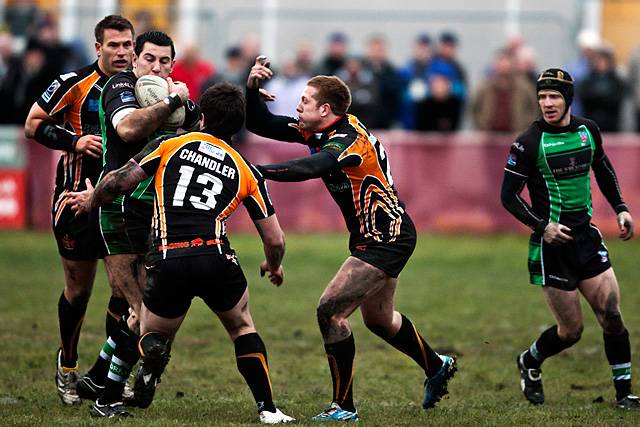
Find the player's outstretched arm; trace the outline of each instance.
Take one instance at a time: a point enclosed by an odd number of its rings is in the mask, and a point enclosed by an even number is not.
[[[255,165],[264,178],[276,181],[291,182],[303,181],[323,176],[339,169],[340,165],[337,159],[331,154],[325,151],[321,151],[310,156],[270,165]]]
[[[284,234],[280,226],[275,214],[266,218],[255,220],[254,224],[259,233],[262,240],[266,259],[261,263],[260,268],[261,276],[264,276],[265,272],[269,272],[269,279],[274,285],[279,286],[284,282],[284,271],[281,264],[285,251],[285,243]]]
[[[102,178],[96,188],[94,189],[89,179],[86,179],[87,190],[79,192],[72,192],[68,193],[68,200],[71,206],[72,211],[76,212],[76,216],[87,213],[96,208],[104,205],[112,201],[119,195],[134,189],[137,184],[148,176],[135,160],[131,159],[124,166],[117,170],[110,172]]]

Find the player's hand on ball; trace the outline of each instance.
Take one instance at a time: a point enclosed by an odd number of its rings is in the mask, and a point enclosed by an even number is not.
[[[619,236],[624,242],[632,238],[634,234],[634,222],[629,212],[624,211],[624,212],[619,213],[617,217],[619,229],[620,231]]]
[[[261,263],[260,268],[260,273],[261,277],[264,277],[265,273],[269,272],[268,277],[272,284],[279,286],[283,284],[284,278],[284,270],[281,264],[276,271],[270,270],[266,260]]]
[[[251,69],[248,78],[247,83],[247,87],[251,89],[255,89],[259,88],[260,82],[270,79],[273,75],[273,71],[269,69],[269,62],[267,57],[263,55],[257,57],[254,65]]]
[[[167,81],[169,89],[169,94],[173,93],[177,93],[180,97],[184,105],[189,97],[189,91],[187,86],[185,83],[176,81],[175,83],[170,77],[167,77]]]
[[[93,135],[84,135],[78,139],[75,144],[75,151],[82,154],[90,156],[96,158],[102,158],[102,140],[101,136]]]
[[[89,213],[91,209],[92,200],[94,192],[94,188],[90,181],[87,177],[85,181],[87,189],[83,191],[77,192],[71,192],[67,194],[67,199],[72,211],[75,212],[75,216],[77,217],[81,215]]]

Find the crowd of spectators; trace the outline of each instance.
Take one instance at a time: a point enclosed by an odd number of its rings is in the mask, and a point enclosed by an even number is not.
[[[521,37],[512,37],[494,53],[475,88],[471,88],[464,65],[457,52],[461,41],[455,33],[447,31],[437,35],[419,34],[413,43],[412,54],[406,64],[396,65],[389,58],[384,34],[370,34],[361,50],[352,45],[345,33],[331,33],[321,49],[322,57],[314,58],[315,47],[310,40],[301,39],[292,53],[284,55],[274,67],[275,75],[266,88],[278,96],[270,106],[275,113],[294,115],[300,92],[308,78],[317,74],[338,75],[350,86],[353,100],[350,111],[372,128],[446,132],[459,130],[467,122],[472,129],[496,132],[520,132],[537,116],[538,110],[534,87],[537,76],[536,53]],[[0,122],[22,124],[30,106],[56,76],[92,61],[80,42],[60,43],[55,19],[39,12],[32,1],[23,1],[20,7],[5,13],[5,24],[0,26]],[[579,54],[575,63],[565,65],[576,81],[573,113],[594,119],[604,132],[620,131],[625,97],[633,101],[636,126],[640,130],[640,47],[630,56],[628,79],[619,74],[613,48],[592,32],[583,32],[578,36]],[[187,83],[194,99],[208,87],[224,79],[243,87],[249,69],[260,50],[260,38],[251,32],[236,44],[226,48],[223,63],[215,65],[199,51],[198,43],[183,41],[179,47],[173,78]],[[136,14],[135,21],[146,30],[152,27],[152,21]]]

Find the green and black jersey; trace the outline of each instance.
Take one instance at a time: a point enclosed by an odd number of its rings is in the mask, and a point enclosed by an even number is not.
[[[563,127],[551,126],[542,119],[535,121],[512,145],[507,159],[502,190],[502,203],[516,218],[540,233],[549,222],[560,223],[569,227],[589,224],[592,214],[592,201],[590,181],[590,170],[594,170],[597,182],[602,192],[617,213],[628,210],[623,200],[616,176],[612,166],[604,152],[601,134],[595,122],[579,117],[571,116],[570,125]],[[531,207],[519,196],[526,183],[531,200]]]

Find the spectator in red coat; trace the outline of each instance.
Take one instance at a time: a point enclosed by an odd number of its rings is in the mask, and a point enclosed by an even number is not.
[[[204,82],[215,73],[215,69],[213,65],[204,59],[200,54],[197,44],[188,41],[185,46],[181,48],[182,54],[177,60],[173,69],[171,76],[175,81],[180,81],[185,83],[189,89],[190,98],[198,100],[201,94],[200,90]]]

